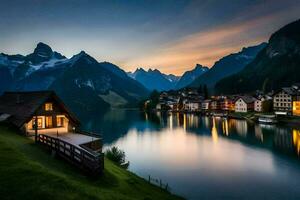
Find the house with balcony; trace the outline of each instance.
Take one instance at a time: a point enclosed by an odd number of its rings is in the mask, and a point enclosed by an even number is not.
[[[20,129],[24,134],[29,135],[34,134],[37,128],[38,133],[67,133],[76,131],[80,124],[79,120],[75,116],[56,95],[53,91],[39,91],[37,92],[5,92],[0,98],[0,113],[7,115],[7,122]]]
[[[100,135],[85,132],[80,130],[80,122],[57,95],[52,91],[34,91],[32,92],[4,92],[0,98],[0,121],[3,123],[9,124],[19,129],[21,133],[31,138],[34,138],[35,142],[42,144],[47,147],[53,152],[75,165],[76,165],[85,171],[94,175],[102,172],[104,165],[104,159],[102,151],[102,140]]]

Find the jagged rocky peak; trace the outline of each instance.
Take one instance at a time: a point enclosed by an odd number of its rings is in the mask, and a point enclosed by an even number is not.
[[[161,72],[157,69],[153,69],[152,71],[151,67],[148,71],[149,72],[157,73],[161,74]]]
[[[59,53],[53,51],[49,45],[45,44],[46,43],[39,42],[34,50],[34,52],[33,53],[26,56],[26,61],[35,65],[39,64],[43,62],[48,61],[52,59],[63,59],[67,58],[65,57]]]
[[[198,69],[202,69],[207,70],[209,68],[200,64],[196,64],[195,68]]]
[[[146,72],[141,66],[139,69],[138,67],[134,73],[141,72]]]
[[[53,51],[52,51],[51,47],[44,43],[40,42],[39,42],[34,50],[34,52],[32,52],[38,56],[45,57],[51,57],[53,55]]]

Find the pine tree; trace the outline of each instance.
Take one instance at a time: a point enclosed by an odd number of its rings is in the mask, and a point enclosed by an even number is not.
[[[206,83],[203,87],[204,98],[207,99],[208,99],[208,91]]]

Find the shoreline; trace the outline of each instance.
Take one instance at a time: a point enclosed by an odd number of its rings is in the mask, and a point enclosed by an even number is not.
[[[204,116],[214,116],[214,115],[218,117],[226,117],[230,119],[241,119],[246,120],[252,123],[259,123],[258,120],[259,115],[272,114],[270,113],[262,113],[254,112],[240,113],[224,111],[213,111],[215,112],[207,111],[206,112],[200,111],[166,111],[158,110],[154,110],[150,112],[158,112],[171,113],[190,114],[194,114]],[[300,125],[300,117],[298,116],[279,116],[275,118],[279,121],[275,124],[294,125]]]

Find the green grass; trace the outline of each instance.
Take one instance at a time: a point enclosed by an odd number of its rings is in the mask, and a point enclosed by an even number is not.
[[[105,168],[103,176],[98,179],[92,179],[85,176],[74,167],[62,160],[52,157],[49,152],[37,145],[30,139],[23,136],[19,135],[13,130],[0,124],[0,196],[2,200],[7,199],[52,199],[113,199],[115,200],[120,199],[124,200],[129,199],[154,199],[180,199],[178,196],[172,195],[161,189],[148,183],[143,179],[117,166],[105,158]]]

